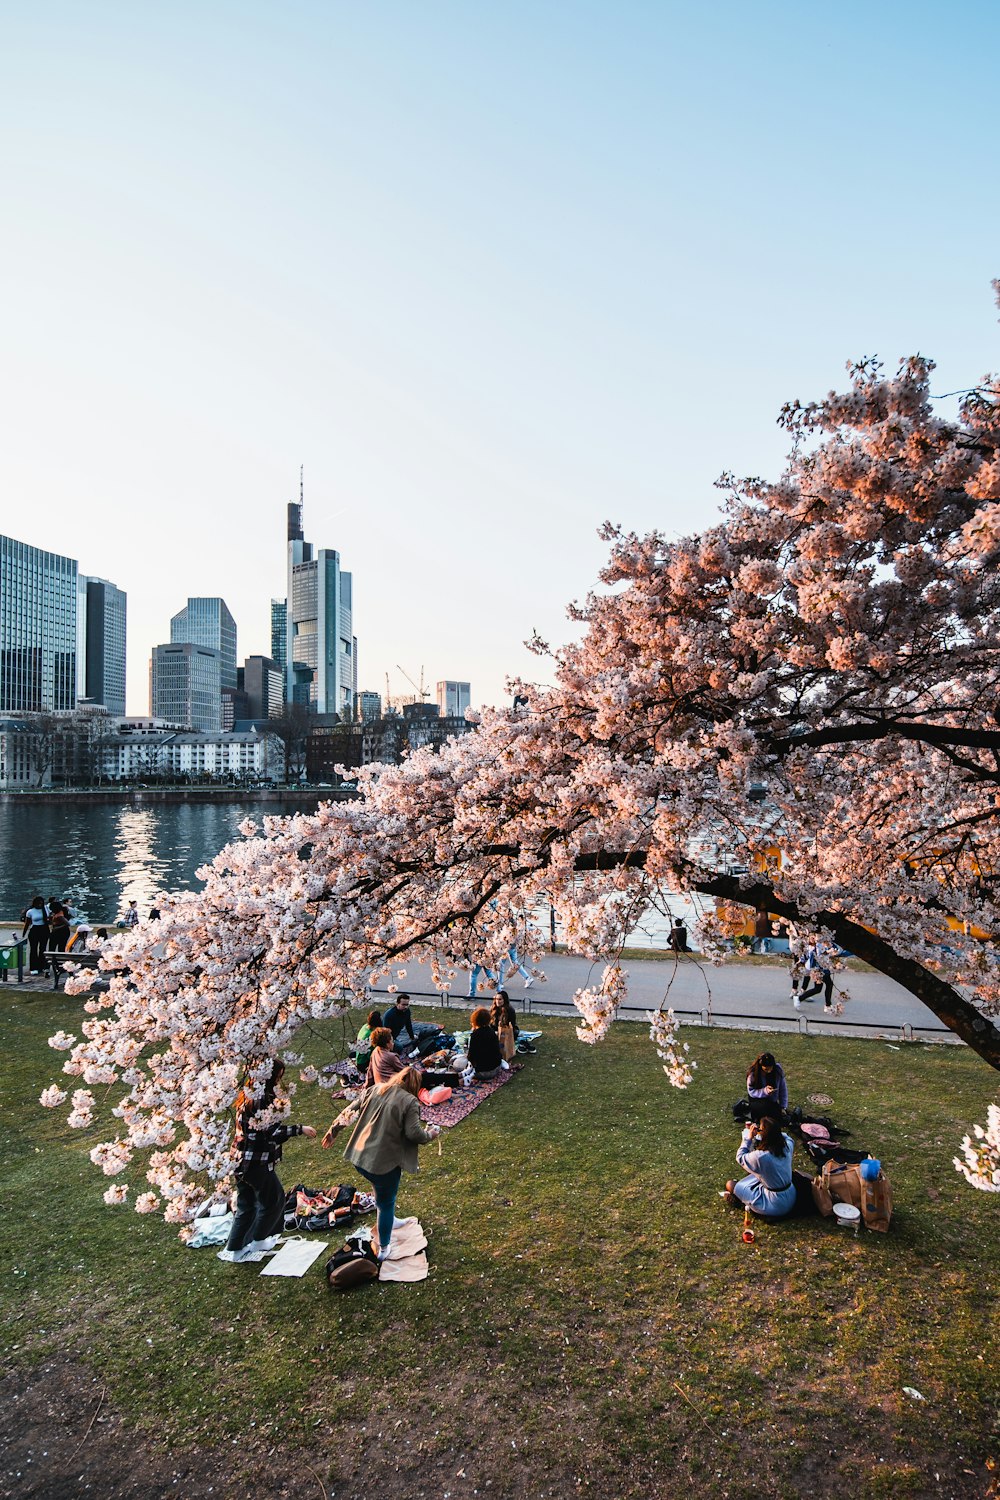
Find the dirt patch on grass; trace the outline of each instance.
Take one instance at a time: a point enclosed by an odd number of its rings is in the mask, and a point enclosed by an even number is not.
[[[749,1460],[746,1447],[683,1403],[635,1414],[638,1432],[658,1430],[654,1442],[623,1442],[620,1431],[603,1452],[592,1414],[565,1397],[536,1408],[536,1421],[522,1426],[532,1394],[529,1374],[519,1389],[481,1388],[464,1377],[426,1397],[381,1390],[376,1409],[363,1421],[327,1426],[308,1446],[274,1444],[247,1429],[246,1438],[169,1447],[117,1411],[100,1379],[78,1360],[49,1358],[32,1369],[10,1372],[0,1380],[0,1394],[8,1419],[0,1441],[0,1494],[15,1500],[160,1500],[166,1496],[199,1500],[367,1500],[378,1494],[406,1496],[408,1500],[469,1500],[482,1495],[514,1500],[566,1500],[584,1495],[609,1500],[657,1500],[678,1494],[724,1500],[776,1500],[793,1492],[828,1498],[842,1493],[846,1474],[869,1495],[973,1497],[989,1494],[988,1477],[950,1454],[929,1469],[896,1448],[895,1460],[878,1457],[893,1452],[891,1420],[875,1431],[872,1410],[867,1414],[868,1442],[859,1431],[845,1432],[819,1400],[809,1420],[811,1442],[802,1447],[803,1432],[776,1412],[766,1444]],[[255,1409],[250,1389],[246,1406],[248,1423]]]

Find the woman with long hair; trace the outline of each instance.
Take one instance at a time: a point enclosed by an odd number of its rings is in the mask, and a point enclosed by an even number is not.
[[[283,1224],[285,1194],[276,1169],[281,1157],[283,1143],[292,1136],[301,1135],[314,1138],[317,1133],[314,1127],[284,1122],[254,1124],[255,1120],[273,1107],[277,1086],[285,1070],[283,1062],[275,1061],[261,1097],[255,1101],[252,1089],[244,1087],[237,1096],[234,1106],[237,1118],[235,1145],[239,1153],[235,1176],[237,1187],[236,1211],[226,1248],[218,1254],[221,1260],[237,1262],[261,1250],[272,1250]]]
[[[747,1090],[750,1100],[751,1120],[757,1120],[767,1114],[779,1119],[788,1106],[788,1096],[787,1083],[783,1070],[771,1052],[765,1052],[757,1057],[751,1066],[747,1076]]]
[[[438,1138],[440,1126],[422,1126],[417,1095],[423,1079],[420,1070],[405,1066],[386,1083],[369,1089],[363,1097],[361,1112],[343,1155],[372,1185],[376,1197],[379,1259],[385,1259],[389,1252],[393,1230],[405,1221],[395,1219],[395,1208],[402,1172],[418,1171],[418,1147]],[[335,1121],[322,1139],[323,1148],[329,1147],[335,1135]]]
[[[731,1203],[739,1202],[758,1216],[776,1219],[786,1216],[795,1207],[796,1191],[792,1177],[793,1140],[783,1132],[777,1119],[768,1116],[745,1128],[736,1159],[748,1174],[738,1182],[728,1181],[725,1190],[726,1200]]]
[[[497,1033],[490,1027],[490,1012],[484,1007],[479,1007],[473,1011],[470,1018],[471,1030],[467,1051],[469,1060],[475,1071],[477,1079],[488,1082],[500,1073],[503,1066],[503,1059]]]
[[[355,1051],[355,1064],[359,1071],[365,1071],[369,1064],[372,1048],[371,1036],[373,1031],[382,1025],[381,1012],[377,1009],[373,1009],[368,1014],[366,1022],[360,1029],[356,1038]]]
[[[29,970],[31,974],[41,973],[44,960],[44,952],[49,934],[48,915],[43,898],[39,895],[34,895],[31,904],[25,909],[22,936],[27,935],[29,942]]]

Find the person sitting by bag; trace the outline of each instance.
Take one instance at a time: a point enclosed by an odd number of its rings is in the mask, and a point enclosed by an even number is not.
[[[475,1071],[478,1081],[488,1081],[494,1079],[502,1071],[504,1064],[501,1048],[496,1032],[490,1028],[490,1012],[484,1007],[480,1007],[473,1011],[470,1019],[472,1028],[467,1052],[469,1060]]]
[[[779,1122],[771,1117],[765,1117],[756,1124],[745,1128],[736,1160],[748,1173],[739,1182],[727,1181],[725,1191],[726,1200],[731,1203],[739,1202],[760,1217],[776,1219],[787,1215],[795,1208],[797,1195],[792,1173],[793,1140],[781,1130]]]
[[[395,1076],[403,1072],[408,1066],[407,1062],[394,1050],[392,1032],[388,1027],[377,1026],[370,1034],[372,1049],[364,1082],[365,1088],[388,1083]]]
[[[771,1052],[764,1052],[753,1062],[747,1077],[747,1090],[750,1100],[751,1119],[755,1121],[767,1115],[780,1119],[788,1104],[787,1084],[783,1070]]]
[[[381,1013],[377,1008],[369,1012],[366,1022],[360,1029],[356,1038],[355,1051],[355,1065],[360,1072],[365,1072],[370,1061],[372,1049],[371,1036],[373,1031],[382,1025]]]

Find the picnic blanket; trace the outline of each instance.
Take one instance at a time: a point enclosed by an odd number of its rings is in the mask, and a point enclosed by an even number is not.
[[[467,1089],[455,1089],[450,1099],[436,1106],[424,1105],[423,1110],[428,1122],[445,1127],[452,1127],[465,1118],[488,1097],[511,1080],[514,1074],[506,1071],[500,1073],[496,1078],[487,1082],[478,1082]]]

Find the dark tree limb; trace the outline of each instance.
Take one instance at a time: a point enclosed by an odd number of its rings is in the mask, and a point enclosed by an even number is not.
[[[1000,750],[1000,731],[985,729],[966,729],[956,726],[927,724],[897,720],[878,720],[843,724],[836,724],[800,733],[772,737],[767,748],[779,757],[804,747],[816,748],[828,745],[843,745],[894,737],[912,740],[944,748],[961,747]]]
[[[905,988],[994,1068],[1000,1071],[1000,1031],[983,1013],[952,986],[915,961],[901,956],[883,939],[839,911],[802,912],[795,903],[778,898],[770,884],[762,881],[750,886],[742,885],[738,877],[720,874],[708,879],[694,880],[691,885],[698,893],[765,910],[793,922],[828,929],[841,946]],[[640,868],[646,863],[643,850],[620,854],[610,850],[578,857],[576,868],[582,871],[600,871],[632,866]]]
[[[794,902],[782,901],[767,883],[762,882],[750,887],[741,886],[737,877],[720,875],[708,880],[694,881],[694,888],[701,893],[766,910],[784,918],[829,930],[841,946],[905,988],[995,1069],[1000,1070],[1000,1032],[978,1008],[959,994],[956,989],[914,960],[903,957],[879,936],[841,913],[822,911],[803,915]]]

